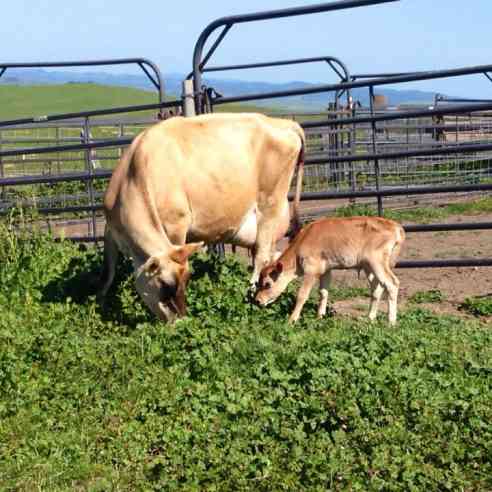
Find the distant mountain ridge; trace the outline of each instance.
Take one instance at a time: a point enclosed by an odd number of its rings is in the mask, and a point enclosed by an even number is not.
[[[149,90],[154,88],[150,80],[143,74],[113,74],[102,72],[85,72],[51,71],[40,69],[9,69],[0,80],[0,84],[16,84],[21,85],[44,84],[90,83],[113,86],[121,86]],[[224,96],[235,96],[247,94],[289,90],[310,87],[318,84],[296,81],[284,83],[274,83],[205,77],[204,83],[208,86],[212,87]],[[254,102],[255,105],[277,106],[290,109],[305,110],[314,110],[325,108],[333,98],[333,94],[323,93],[288,97]],[[375,92],[387,97],[388,105],[411,104],[430,104],[434,101],[435,92],[431,92],[415,90],[399,90],[378,87]],[[163,74],[166,95],[180,96],[181,92],[181,84],[186,75],[177,73]],[[369,102],[367,89],[353,89],[352,94],[354,99],[360,101],[362,105],[367,106]]]

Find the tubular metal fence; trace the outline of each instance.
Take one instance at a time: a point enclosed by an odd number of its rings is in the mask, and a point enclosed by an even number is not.
[[[397,109],[380,110],[372,117],[368,108],[339,109],[322,113],[288,114],[282,116],[304,120],[307,137],[307,155],[302,200],[317,203],[316,212],[311,208],[307,215],[315,216],[333,207],[331,200],[350,199],[368,203],[378,197],[388,200],[396,198],[414,202],[416,198],[441,193],[465,193],[491,190],[492,151],[489,121],[492,114],[484,110],[482,103],[458,107],[443,107],[440,121],[426,109],[415,109],[403,112]],[[6,213],[14,206],[35,207],[52,229],[77,240],[91,241],[101,238],[104,226],[101,214],[102,196],[107,182],[124,146],[140,131],[158,120],[147,117],[138,119],[128,117],[120,120],[106,119],[89,124],[90,142],[83,138],[87,126],[85,118],[15,126],[0,126],[1,212]],[[468,225],[437,224],[407,227],[408,232],[420,232],[442,230],[489,229],[491,223]],[[376,184],[373,158],[381,158],[379,191]],[[376,132],[377,153],[372,154],[372,128],[369,120],[377,122]],[[467,120],[456,124],[456,118]],[[476,265],[484,263],[477,260]]]
[[[127,58],[123,59],[60,62],[18,63],[0,63],[0,77],[10,68],[98,66],[105,65],[137,64],[145,73],[157,90],[157,103],[111,108],[80,112],[38,116],[0,121],[0,214],[4,215],[16,207],[33,208],[45,218],[46,227],[55,229],[55,233],[83,241],[96,241],[102,235],[101,204],[103,191],[114,166],[121,154],[121,148],[129,144],[135,135],[143,128],[165,117],[168,108],[181,111],[182,104],[181,100],[166,101],[162,76],[156,65],[144,58]],[[133,114],[145,111],[147,116],[128,118],[127,114]],[[124,119],[115,120],[114,116],[124,114]],[[154,113],[153,117],[148,116],[149,111]]]
[[[207,68],[206,64],[234,24],[386,3],[396,0],[349,0],[305,7],[223,18],[213,22],[202,32],[195,47],[193,62],[194,95],[198,112],[213,111],[224,104],[323,93],[333,94],[334,104],[325,111],[300,117],[308,140],[303,200],[320,202],[325,208],[330,200],[376,199],[379,213],[388,199],[455,193],[488,192],[492,190],[491,171],[492,147],[492,101],[455,102],[436,100],[432,107],[378,109],[375,104],[375,87],[482,74],[491,80],[492,65],[434,71],[350,76],[347,67],[337,59],[328,57]],[[95,122],[96,117],[182,106],[182,100],[154,104],[42,117],[42,123],[35,118],[0,122],[0,210],[5,213],[17,204],[36,205],[38,213],[64,222],[65,233],[75,240],[92,241],[100,239],[102,221],[98,220],[103,190],[123,146],[128,145],[136,131],[157,120]],[[339,76],[341,82],[292,90],[228,97],[202,85],[202,72],[280,65],[325,60]],[[492,258],[459,260],[435,260],[399,263],[400,267],[492,266]],[[491,223],[407,225],[408,232],[485,229],[492,228]],[[358,107],[350,97],[353,88],[368,89],[370,104],[368,108]],[[212,32],[219,27],[224,27],[206,55],[202,58],[205,43]],[[347,104],[342,103],[342,95],[347,95]],[[34,137],[30,130],[38,132]]]

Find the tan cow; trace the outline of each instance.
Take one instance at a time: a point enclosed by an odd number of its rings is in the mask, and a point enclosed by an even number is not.
[[[303,282],[298,292],[296,305],[289,319],[293,322],[297,321],[313,286],[318,279],[320,283],[320,300],[318,310],[318,317],[323,317],[326,312],[331,271],[335,269],[358,269],[366,272],[371,288],[371,300],[369,314],[371,320],[375,319],[383,291],[387,291],[389,308],[388,313],[390,325],[396,323],[399,282],[392,270],[405,238],[405,232],[401,225],[391,220],[375,217],[354,217],[350,218],[326,218],[318,220],[304,227],[294,239],[277,261],[262,270],[258,288],[255,298],[258,303],[264,306],[274,301],[294,278],[303,275]]]
[[[137,290],[151,310],[161,319],[168,320],[185,314],[185,289],[189,274],[187,258],[204,243],[222,242],[255,248],[256,252],[251,282],[256,284],[262,267],[270,262],[275,239],[285,234],[289,226],[289,209],[287,195],[295,169],[299,163],[294,212],[296,218],[302,179],[304,136],[302,128],[293,121],[268,117],[260,114],[215,114],[188,118],[177,117],[158,123],[138,135],[123,155],[111,178],[104,200],[106,220],[104,266],[101,294],[105,294],[113,282],[119,248],[133,260]],[[193,240],[201,243],[184,244]]]

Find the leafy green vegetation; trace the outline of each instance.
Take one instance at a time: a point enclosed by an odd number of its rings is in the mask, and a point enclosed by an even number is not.
[[[451,215],[468,215],[490,213],[492,212],[492,197],[485,197],[472,201],[446,204],[446,205],[435,207],[420,207],[407,210],[397,210],[385,209],[383,216],[398,221],[407,221],[421,223],[429,222],[445,218]],[[373,216],[377,215],[376,207],[369,205],[352,204],[347,206],[337,208],[335,212],[336,216],[344,217],[355,216]]]
[[[473,315],[478,316],[492,316],[492,295],[482,297],[474,297],[468,298],[460,305],[460,309],[461,309]]]
[[[419,291],[415,293],[409,298],[409,302],[418,304],[427,303],[438,303],[444,300],[445,296],[439,289],[431,289],[426,291]]]
[[[101,252],[33,233],[12,234],[8,224],[0,227],[0,439],[0,490],[489,490],[492,486],[490,452],[492,428],[491,330],[477,321],[465,321],[415,308],[403,312],[397,328],[389,328],[385,321],[348,320],[334,316],[318,322],[313,299],[304,311],[302,321],[293,327],[285,322],[294,301],[294,288],[265,310],[244,301],[248,281],[246,267],[235,258],[211,259],[201,253],[193,260],[193,274],[189,289],[189,317],[171,327],[155,320],[140,302],[134,290],[126,261],[119,266],[117,282],[103,306],[95,302],[94,283],[101,261]]]

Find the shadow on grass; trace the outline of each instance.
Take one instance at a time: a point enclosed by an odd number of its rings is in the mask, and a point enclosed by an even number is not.
[[[106,296],[101,299],[96,298],[99,286],[99,278],[102,268],[102,256],[99,251],[87,250],[83,254],[72,257],[66,269],[55,278],[45,285],[42,291],[42,302],[51,303],[65,303],[69,297],[72,302],[81,306],[93,307],[102,321],[133,327],[141,323],[157,323],[157,319],[144,304],[134,287],[132,263],[120,257],[113,283]],[[270,307],[260,309],[247,298],[249,276],[246,267],[233,257],[220,258],[201,254],[193,257],[191,262],[192,274],[187,288],[188,308],[188,316],[201,318],[213,316],[222,321],[233,320],[240,318],[257,317],[284,320],[293,309],[295,301],[292,289],[290,294],[282,295],[276,303]],[[304,311],[315,311],[315,307],[308,301]]]
[[[74,304],[85,305],[95,304],[97,312],[103,321],[120,323],[132,326],[139,322],[154,319],[151,313],[142,316],[143,306],[139,309],[132,305],[138,302],[131,297],[136,297],[136,293],[128,284],[133,284],[132,267],[130,260],[120,258],[117,266],[115,278],[105,298],[97,298],[98,291],[100,286],[100,277],[102,270],[102,255],[96,251],[86,251],[83,255],[72,257],[65,271],[45,285],[42,291],[42,302],[51,303],[65,303],[69,298]]]
[[[96,250],[87,250],[82,247],[80,255],[72,257],[66,269],[54,279],[47,283],[42,290],[42,302],[51,303],[64,303],[70,298],[72,303],[88,306],[95,303],[97,313],[103,321],[134,326],[139,323],[146,322],[157,322],[157,318],[146,307],[134,288],[133,277],[133,267],[131,261],[121,256],[117,264],[115,278],[108,292],[104,298],[98,298],[97,294],[100,286],[99,278],[103,267],[102,253]],[[188,295],[190,295],[190,289],[207,276],[217,285],[224,276],[225,272],[220,270],[225,260],[203,255],[193,257],[192,266],[192,274],[188,288]]]
[[[87,302],[88,298],[96,294],[98,286],[98,280],[102,264],[101,257],[97,252],[87,251],[82,247],[80,247],[81,255],[72,257],[65,271],[44,286],[42,302],[63,302],[69,297],[74,303],[81,304]]]

